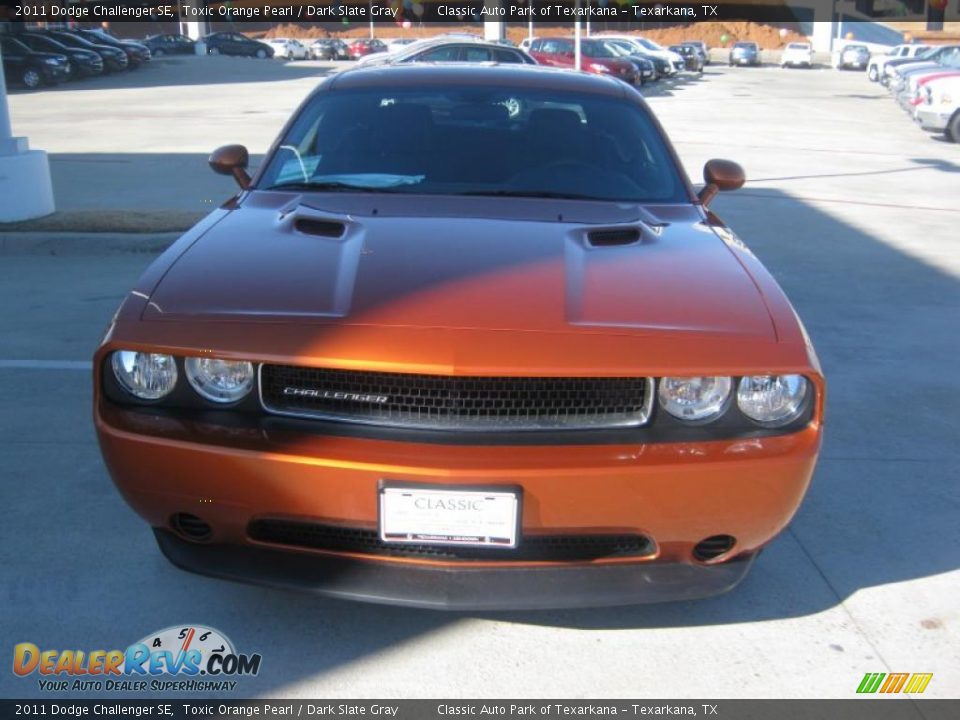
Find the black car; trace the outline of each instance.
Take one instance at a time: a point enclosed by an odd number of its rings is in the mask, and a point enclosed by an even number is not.
[[[49,53],[66,56],[70,62],[71,72],[71,77],[75,78],[98,75],[103,72],[104,66],[101,56],[93,50],[70,47],[47,36],[30,33],[20,33],[13,36],[34,52]]]
[[[669,46],[669,50],[683,56],[686,70],[702,73],[704,72],[704,59],[700,52],[695,46],[683,44],[679,44]]]
[[[116,48],[125,52],[127,56],[129,69],[134,69],[147,62],[151,59],[151,52],[147,46],[136,41],[119,39],[101,30],[81,30],[74,31],[84,39],[92,43],[100,44]]]
[[[729,66],[740,65],[757,66],[761,66],[761,52],[759,46],[754,42],[736,42],[731,49],[728,56],[728,62]]]
[[[66,55],[43,52],[35,52],[18,40],[8,36],[0,36],[0,56],[2,60],[4,76],[12,82],[20,83],[33,90],[43,84],[55,84],[70,78],[70,63]]]
[[[607,41],[606,45],[615,53],[634,64],[637,72],[638,84],[642,86],[649,82],[654,82],[660,77],[656,67],[650,58],[634,52],[630,48]]]
[[[325,60],[350,60],[350,54],[347,45],[341,39],[327,38],[315,40],[309,47],[310,52],[312,59]]]
[[[181,34],[160,34],[151,36],[146,38],[143,43],[151,52],[153,56],[158,57],[165,55],[180,54],[195,54],[196,50],[196,42],[191,38]]]
[[[225,55],[246,56],[260,58],[272,58],[274,54],[273,48],[266,44],[247,37],[237,32],[218,32],[207,35],[204,39],[207,49],[207,53],[213,55]]]
[[[107,45],[89,42],[75,33],[63,31],[48,31],[44,32],[32,32],[31,34],[43,35],[51,38],[64,45],[74,48],[94,51],[100,56],[103,62],[105,71],[117,71],[127,69],[129,63],[127,54],[123,50]]]

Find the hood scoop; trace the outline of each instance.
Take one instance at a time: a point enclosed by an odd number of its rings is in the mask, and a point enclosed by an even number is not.
[[[346,226],[341,222],[304,217],[299,217],[294,222],[294,229],[299,233],[323,237],[334,238],[339,238],[343,236],[346,230]]]
[[[602,247],[623,246],[638,243],[641,239],[641,233],[639,228],[633,227],[628,228],[623,228],[599,230],[595,230],[588,232],[587,237],[588,244],[593,247]]]

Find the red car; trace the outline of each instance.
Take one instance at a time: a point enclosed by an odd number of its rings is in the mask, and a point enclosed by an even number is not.
[[[583,39],[581,43],[581,69],[587,72],[615,77],[631,84],[635,83],[639,80],[635,65],[628,60],[621,58],[601,40]],[[575,47],[573,38],[540,38],[532,42],[529,53],[539,64],[572,69],[575,64]]]
[[[385,43],[377,39],[359,39],[352,42],[348,45],[348,52],[351,59],[355,60],[368,55],[376,53],[387,52],[388,49]]]

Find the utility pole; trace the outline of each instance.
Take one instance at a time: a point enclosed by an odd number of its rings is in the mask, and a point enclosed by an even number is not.
[[[581,42],[581,22],[579,14],[581,5],[580,0],[576,0],[576,10],[577,12],[574,27],[574,43],[575,47],[574,52],[575,69],[579,71],[582,67]]]
[[[13,137],[4,74],[0,71],[0,222],[16,222],[44,216],[54,212],[55,208],[48,160],[46,153],[40,150],[30,150],[27,137]],[[2,65],[2,49],[0,49],[0,65]]]

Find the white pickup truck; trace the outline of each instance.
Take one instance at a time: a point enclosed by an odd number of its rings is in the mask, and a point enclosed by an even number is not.
[[[876,54],[871,56],[867,69],[867,74],[869,79],[874,82],[878,82],[883,76],[886,63],[896,59],[913,57],[929,48],[929,46],[918,44],[902,44],[893,47],[888,53],[882,55]]]
[[[948,76],[931,81],[924,86],[922,102],[916,107],[916,118],[922,128],[931,132],[942,132],[949,141],[960,142],[960,76]]]

